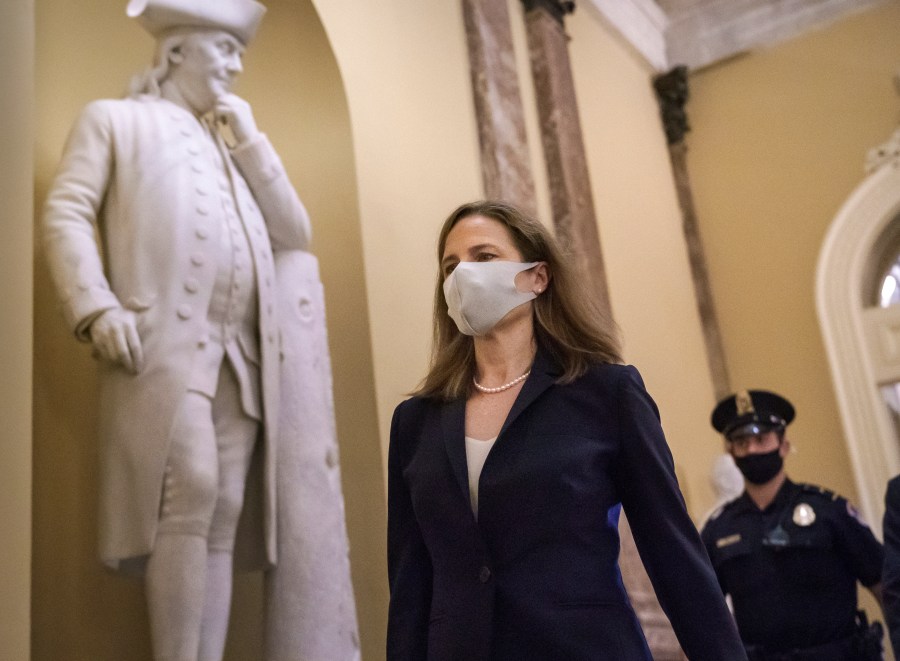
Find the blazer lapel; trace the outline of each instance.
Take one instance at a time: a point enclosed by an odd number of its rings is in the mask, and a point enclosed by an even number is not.
[[[543,351],[539,348],[530,374],[514,403],[499,433],[497,442],[499,443],[506,430],[510,427],[521,413],[526,409],[547,389],[553,384],[558,375],[558,371]]]
[[[454,475],[468,503],[469,494],[467,465],[465,445],[465,399],[461,398],[443,405],[441,412],[441,426],[444,443]],[[498,435],[497,443],[521,413],[553,384],[558,375],[558,370],[544,352],[538,349],[530,375],[514,403]]]
[[[443,439],[453,472],[462,491],[465,496],[467,503],[469,498],[468,477],[465,444],[465,399],[461,398],[443,405],[441,412],[441,424]]]

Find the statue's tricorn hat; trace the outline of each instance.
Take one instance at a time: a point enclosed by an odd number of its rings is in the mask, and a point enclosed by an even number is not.
[[[711,425],[728,439],[741,435],[762,433],[786,427],[795,417],[794,407],[787,399],[775,393],[762,390],[743,390],[720,401],[714,409],[711,416]]]
[[[264,6],[253,0],[130,0],[126,9],[126,15],[136,19],[140,25],[156,38],[175,28],[191,28],[224,30],[235,36],[242,44],[247,45],[253,37],[266,10]]]

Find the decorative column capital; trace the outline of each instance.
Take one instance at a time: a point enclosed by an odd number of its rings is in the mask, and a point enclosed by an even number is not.
[[[575,0],[522,0],[526,13],[538,9],[543,9],[562,25],[565,15],[572,13],[575,9]]]
[[[689,97],[689,89],[687,77],[688,71],[687,66],[679,65],[664,74],[660,74],[654,78],[653,83],[660,109],[668,144],[672,145],[681,143],[686,132],[690,130],[685,109],[685,105]]]

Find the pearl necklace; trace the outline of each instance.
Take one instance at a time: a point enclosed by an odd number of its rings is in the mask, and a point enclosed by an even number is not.
[[[492,394],[502,392],[511,388],[526,379],[530,374],[530,369],[520,376],[505,384],[497,387],[486,387],[479,384],[473,376],[473,383],[476,389],[483,393]]]

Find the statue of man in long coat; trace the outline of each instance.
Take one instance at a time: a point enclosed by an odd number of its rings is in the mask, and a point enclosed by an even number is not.
[[[43,215],[43,241],[66,320],[78,338],[91,343],[100,360],[101,503],[100,548],[103,562],[117,569],[144,571],[154,655],[158,661],[221,660],[230,606],[233,558],[238,527],[253,532],[257,567],[276,562],[275,485],[280,349],[274,257],[279,251],[305,249],[310,239],[309,218],[268,139],[258,131],[249,105],[229,91],[241,69],[241,57],[266,10],[254,0],[131,0],[126,11],[157,39],[156,62],[136,80],[129,98],[88,103],[71,133]]]

